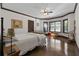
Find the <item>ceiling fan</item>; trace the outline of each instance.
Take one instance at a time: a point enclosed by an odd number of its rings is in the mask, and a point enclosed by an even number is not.
[[[43,10],[42,8],[41,13],[43,13],[43,15],[50,15],[48,14],[53,13],[53,11],[47,8],[44,9]]]

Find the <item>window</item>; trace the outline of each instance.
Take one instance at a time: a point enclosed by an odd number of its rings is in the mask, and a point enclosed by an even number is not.
[[[63,23],[63,32],[68,32],[68,20],[64,20]]]
[[[60,21],[56,21],[54,22],[50,22],[50,28],[49,28],[51,32],[55,32],[53,31],[57,32],[61,32],[61,22]]]
[[[56,28],[55,26],[55,31],[58,32],[62,31],[61,30],[61,22],[55,22]]]
[[[54,31],[55,29],[55,23],[53,22],[51,23],[50,24],[50,31]]]
[[[44,22],[43,25],[44,32],[48,32],[48,22]]]

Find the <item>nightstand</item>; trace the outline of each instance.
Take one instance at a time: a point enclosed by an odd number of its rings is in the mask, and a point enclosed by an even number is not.
[[[20,50],[16,45],[17,44],[13,44],[12,46],[13,47],[11,48],[15,50],[13,53],[9,54],[11,47],[11,46],[4,47],[4,56],[19,56]]]

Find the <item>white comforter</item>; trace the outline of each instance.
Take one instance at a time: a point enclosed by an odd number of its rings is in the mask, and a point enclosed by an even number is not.
[[[45,40],[46,36],[42,34],[29,33],[25,34],[19,34],[15,35],[17,40],[18,40],[16,43],[16,44],[19,48],[21,50],[20,55],[22,55],[29,51],[30,50],[31,50],[37,46],[41,45],[41,46],[45,45]]]
[[[42,46],[46,44],[46,39],[45,41],[46,37],[44,34],[39,34],[33,33],[29,33],[30,35],[37,36],[38,37],[38,41],[39,45],[41,45]]]

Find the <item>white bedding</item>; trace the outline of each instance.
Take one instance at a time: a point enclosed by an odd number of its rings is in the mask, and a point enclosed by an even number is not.
[[[46,41],[45,40],[46,36],[44,34],[40,34],[32,33],[28,33],[34,36],[37,36],[39,40],[38,41],[39,45],[43,46],[44,44],[45,46]]]
[[[16,34],[15,36],[17,40],[18,40],[16,44],[19,48],[21,50],[20,55],[22,55],[29,51],[30,50],[31,50],[37,46],[41,45],[45,45],[45,40],[46,36],[42,34],[29,33],[25,34]]]

